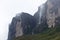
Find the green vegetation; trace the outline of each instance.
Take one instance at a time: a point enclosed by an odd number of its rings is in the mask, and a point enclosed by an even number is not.
[[[15,38],[15,40],[60,40],[60,28],[52,28],[48,29],[47,31],[45,31],[42,33],[32,35],[28,35],[20,37]]]

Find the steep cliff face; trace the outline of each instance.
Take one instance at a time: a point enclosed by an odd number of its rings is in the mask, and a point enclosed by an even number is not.
[[[37,13],[36,13],[36,17],[37,15],[40,16],[37,19],[39,23],[44,23],[44,22],[47,23],[49,28],[54,27],[56,25],[56,18],[59,18],[60,17],[60,5],[59,5],[60,4],[60,0],[48,0],[46,3],[40,6],[40,8],[39,8],[40,10],[37,11]],[[37,14],[39,13],[40,15]],[[38,19],[39,18],[39,19]]]
[[[46,3],[42,5],[38,8],[38,10],[34,15],[35,19],[36,17],[37,22],[36,27],[34,31],[36,33],[41,33],[48,29],[47,18],[46,19],[47,9],[47,3]]]
[[[8,36],[8,40],[13,40],[13,38],[15,38],[16,29],[15,25],[16,27],[16,23],[17,21],[15,17],[12,19],[11,25],[10,23],[9,27],[9,31]]]
[[[22,13],[21,16],[22,25],[23,29],[23,33],[26,34],[32,34],[33,29],[36,25],[36,21],[34,17],[28,14]]]
[[[22,13],[13,18],[11,23],[9,27],[9,31],[8,40],[13,40],[13,38],[24,35],[32,34],[33,32],[33,30],[36,25],[36,21],[34,17],[27,13],[22,12]]]
[[[47,17],[46,15],[48,25],[50,26],[48,27],[54,27],[56,25],[55,20],[56,22],[56,18],[60,17],[60,11],[59,13],[60,9],[60,5],[58,4],[60,4],[60,0],[48,0],[47,3],[48,8],[47,9]]]
[[[9,31],[8,40],[12,40],[14,38],[19,36],[31,34],[32,36],[32,34],[41,33],[47,30],[48,30],[48,26],[49,28],[53,27],[60,28],[60,7],[59,3],[60,5],[60,0],[48,0],[48,1],[39,7],[38,10],[34,15],[34,16],[29,15],[28,13],[24,13],[24,12],[20,14],[13,18],[11,23],[9,27]],[[59,30],[59,29],[58,28],[58,30]]]
[[[47,9],[47,15],[46,15],[48,26],[51,27],[53,26],[54,28],[55,24],[55,12],[51,11],[54,9],[55,10],[53,7],[52,3],[48,1],[47,4],[48,8]],[[53,9],[52,10],[52,8],[53,8]]]

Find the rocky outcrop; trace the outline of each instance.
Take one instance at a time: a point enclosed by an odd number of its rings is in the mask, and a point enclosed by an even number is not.
[[[31,16],[30,14],[22,12],[22,13],[17,15],[13,18],[11,23],[9,27],[9,31],[8,40],[12,40],[14,38],[19,36],[31,34],[32,36],[32,34],[41,33],[48,29],[49,26],[49,28],[54,27],[52,28],[59,26],[60,26],[60,7],[59,3],[60,5],[60,0],[48,0],[47,2],[40,6],[39,5],[38,11],[33,15],[35,16]]]
[[[36,22],[34,21],[36,21],[34,17],[27,13],[22,12],[21,14],[15,15],[17,16],[13,18],[11,23],[9,27],[9,31],[8,40],[14,40],[12,39],[19,36],[31,34],[32,35],[33,34],[33,30],[36,25]]]
[[[60,19],[60,4],[59,6],[60,0],[48,0],[48,1],[39,7],[38,6],[38,11],[34,14],[34,18],[35,17],[37,21],[37,25],[34,31],[35,33],[39,33],[42,32],[47,29],[52,27],[53,28],[57,26],[60,26],[60,21],[59,23]]]
[[[40,7],[38,7],[38,11],[34,14],[34,18],[35,18],[38,25],[40,22]]]
[[[16,23],[17,21],[15,17],[12,19],[11,25],[10,23],[9,27],[9,31],[8,36],[8,40],[13,40],[13,38],[15,38],[16,29],[15,25],[16,27]]]
[[[36,21],[34,17],[28,14],[22,13],[21,16],[22,25],[23,29],[23,33],[26,34],[32,34],[33,28],[36,26],[36,22],[34,21]]]
[[[60,0],[46,0],[48,1],[39,7],[40,10],[37,11],[36,16],[38,15],[39,17],[37,18],[39,23],[41,24],[42,23],[46,22],[47,23],[49,28],[54,27],[55,27],[56,23],[55,24],[56,18],[59,18],[60,16],[60,7],[59,3],[60,5]],[[39,13],[40,15],[37,14]],[[39,12],[39,11],[40,11],[41,12]],[[38,20],[38,18],[39,18],[39,19]]]
[[[34,15],[35,19],[36,17],[37,22],[36,27],[34,31],[34,33],[40,33],[48,29],[48,27],[46,15],[47,11],[46,13],[47,9],[47,4],[46,3],[42,5],[38,8],[38,10]]]
[[[56,22],[56,18],[60,17],[60,11],[59,13],[60,9],[59,11],[60,8],[59,3],[60,5],[60,0],[48,0],[47,3],[48,8],[47,9],[47,17],[46,15],[48,25],[50,26],[48,27],[54,27],[56,25],[55,20]]]

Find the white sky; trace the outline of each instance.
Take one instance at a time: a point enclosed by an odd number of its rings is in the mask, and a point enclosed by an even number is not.
[[[37,11],[38,7],[39,6],[47,0],[0,0],[0,40],[7,40],[8,30],[8,26],[12,19],[17,13],[24,12],[30,13],[32,15]]]

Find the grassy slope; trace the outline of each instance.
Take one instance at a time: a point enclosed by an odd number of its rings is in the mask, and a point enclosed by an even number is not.
[[[43,33],[36,34],[32,35],[28,35],[16,38],[15,40],[60,40],[60,32],[59,32],[57,28],[57,31],[54,27],[54,29],[50,29],[47,31],[46,31]],[[59,28],[59,30],[60,30],[60,29]]]

